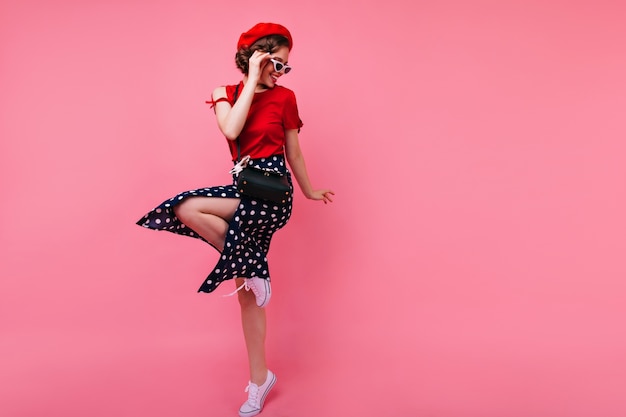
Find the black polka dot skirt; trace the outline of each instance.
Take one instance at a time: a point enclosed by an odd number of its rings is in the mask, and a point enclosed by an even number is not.
[[[291,216],[292,202],[291,196],[285,203],[276,203],[264,200],[257,200],[239,194],[235,186],[235,179],[233,175],[233,184],[203,188],[183,192],[161,203],[137,222],[140,226],[156,230],[162,230],[207,241],[176,218],[173,208],[189,197],[236,198],[240,199],[240,203],[227,230],[224,249],[221,253],[217,264],[199,288],[199,292],[212,292],[221,282],[238,277],[243,278],[257,277],[270,280],[270,276],[267,255],[273,233],[285,226]],[[263,169],[276,171],[288,176],[291,185],[291,177],[285,163],[284,156],[276,156],[251,160],[249,164]]]

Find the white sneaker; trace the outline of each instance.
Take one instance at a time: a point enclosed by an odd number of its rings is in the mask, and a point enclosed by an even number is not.
[[[271,295],[271,286],[269,280],[256,277],[251,278],[245,278],[244,283],[240,286],[233,292],[223,296],[225,297],[229,297],[237,294],[240,290],[245,288],[246,291],[252,290],[253,294],[254,293],[257,306],[261,307],[265,307],[269,303]]]
[[[245,390],[248,394],[248,400],[240,407],[239,414],[240,417],[249,417],[254,416],[260,413],[263,407],[266,398],[269,392],[276,382],[276,377],[269,369],[266,380],[260,387],[250,381]]]
[[[254,278],[245,279],[246,285],[246,289],[250,289],[254,293],[256,300],[257,306],[261,307],[265,307],[269,303],[271,295],[271,286],[269,280],[256,277],[252,277]]]

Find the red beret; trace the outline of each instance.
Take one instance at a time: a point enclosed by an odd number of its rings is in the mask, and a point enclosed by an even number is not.
[[[293,41],[290,33],[287,28],[279,24],[271,23],[258,23],[246,32],[242,33],[237,44],[237,48],[238,50],[244,47],[248,47],[261,38],[271,35],[280,35],[286,37],[289,43],[289,49],[291,50],[293,46]]]

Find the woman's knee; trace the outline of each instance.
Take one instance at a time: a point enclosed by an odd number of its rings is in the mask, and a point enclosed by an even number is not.
[[[206,211],[206,207],[205,206],[209,203],[210,199],[203,197],[189,197],[184,200],[180,203],[174,207],[174,212],[177,217],[184,223],[188,223],[192,222],[199,217],[202,213]]]
[[[174,213],[178,219],[182,221],[183,223],[187,223],[192,217],[193,213],[193,208],[189,206],[190,200],[185,200],[179,204],[174,207]]]
[[[184,200],[174,208],[174,214],[185,224],[185,220],[192,221],[203,214],[211,214],[221,218],[226,221],[230,221],[239,204],[240,199],[226,198],[192,197]]]

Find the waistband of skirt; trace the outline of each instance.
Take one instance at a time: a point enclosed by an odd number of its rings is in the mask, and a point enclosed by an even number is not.
[[[283,174],[290,174],[286,161],[284,154],[277,154],[266,157],[252,159],[252,158],[248,161],[247,165],[269,171],[272,171]],[[237,165],[236,161],[232,161]]]
[[[285,157],[284,153],[280,153],[278,154],[274,154],[269,156],[263,157],[250,158],[250,161],[258,162],[262,162],[270,160],[273,158],[276,158],[284,161]],[[237,162],[236,158],[233,162],[235,165]]]

